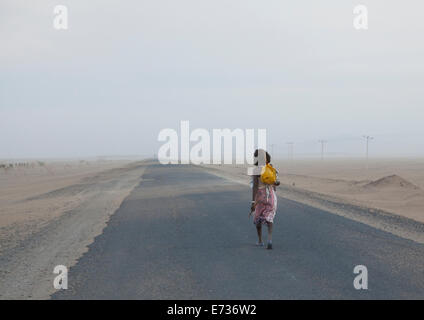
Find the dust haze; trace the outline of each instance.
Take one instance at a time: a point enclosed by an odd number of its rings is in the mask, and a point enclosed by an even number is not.
[[[0,55],[0,159],[45,157],[68,158],[108,155],[129,155],[152,156],[158,149],[157,135],[162,128],[178,128],[180,120],[189,120],[193,128],[267,128],[268,142],[275,145],[275,154],[284,157],[287,149],[286,142],[294,141],[296,156],[320,156],[319,138],[327,140],[327,156],[363,156],[365,151],[363,134],[375,137],[370,147],[370,157],[401,156],[422,156],[424,148],[422,118],[424,68],[422,36],[424,25],[421,15],[423,4],[418,1],[361,1],[369,10],[369,30],[355,30],[352,26],[354,1],[319,1],[266,2],[233,0],[200,2],[192,0],[170,1],[74,1],[68,4],[69,30],[55,30],[52,25],[56,1],[6,1],[0,4],[0,36],[2,44]]]

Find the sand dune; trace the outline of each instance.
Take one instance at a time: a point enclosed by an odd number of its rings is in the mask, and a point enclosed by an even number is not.
[[[368,189],[373,188],[377,190],[391,189],[411,191],[418,190],[420,190],[420,188],[412,183],[401,177],[395,174],[383,177],[374,181],[370,182],[363,186],[364,189]]]

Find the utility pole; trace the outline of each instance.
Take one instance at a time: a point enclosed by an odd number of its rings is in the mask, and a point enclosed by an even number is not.
[[[366,139],[366,168],[368,171],[368,166],[369,150],[369,141],[375,138],[372,138],[374,137],[367,135],[365,135],[362,137]]]
[[[293,150],[294,142],[288,142],[286,143],[288,146],[288,158],[289,160],[293,160]]]
[[[325,159],[324,158],[324,146],[326,142],[327,144],[327,141],[325,140],[318,140],[319,143],[321,143],[321,160]]]

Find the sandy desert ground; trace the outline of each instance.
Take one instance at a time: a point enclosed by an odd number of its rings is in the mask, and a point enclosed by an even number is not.
[[[145,169],[152,161],[146,160],[137,162],[121,161],[74,161],[32,162],[11,168],[0,167],[0,299],[46,299],[52,291],[51,278],[53,267],[60,264],[73,266],[97,235],[101,233],[111,215],[117,210],[122,202],[141,180]],[[282,184],[278,191],[281,196],[335,213],[387,231],[408,239],[424,243],[424,159],[371,159],[368,167],[363,159],[277,160],[271,161],[279,171],[279,178]],[[246,184],[250,183],[246,165],[203,165],[211,173]],[[284,208],[279,209],[283,214]]]
[[[361,204],[368,207],[380,209],[422,222],[424,222],[424,159],[374,159],[369,162],[368,170],[364,160],[345,159],[347,160],[310,160],[290,161],[276,161],[275,165],[280,168],[282,183],[311,191],[327,194],[357,204]]]
[[[272,163],[279,171],[279,179],[282,185],[278,191],[279,195],[339,214],[414,240],[423,241],[422,228],[424,221],[424,158],[410,159],[370,159],[367,166],[365,159],[351,159],[335,158],[333,159],[297,159],[289,160],[273,159]],[[204,167],[218,174],[236,179],[243,183],[250,183],[247,174],[247,165],[210,165]],[[401,217],[409,225],[413,225],[414,232],[400,232],[399,226],[391,225],[393,221],[400,221],[396,217]],[[346,212],[352,208],[363,208],[370,213],[367,217]],[[379,212],[380,216],[389,214],[391,221],[387,221],[383,227],[380,219],[373,219]]]
[[[32,161],[10,161],[5,163],[13,163],[15,166],[0,169],[0,252],[12,246],[30,234],[36,232],[51,220],[58,217],[65,212],[78,206],[87,196],[82,184],[83,181],[103,171],[126,165],[127,161],[56,161],[52,162]],[[69,186],[74,186],[70,191]]]
[[[308,160],[303,159],[287,161],[278,159],[271,162],[279,171],[279,178],[282,184],[295,188],[302,189],[327,195],[349,202],[383,210],[422,222],[424,222],[424,159],[374,159],[369,161],[368,170],[364,159],[340,159]],[[220,170],[229,171],[235,170],[239,175],[245,175],[247,166],[219,166]]]
[[[332,197],[343,202],[379,209],[424,223],[424,159],[370,159],[367,170],[366,162],[362,159],[308,159],[284,160],[275,159],[272,162],[279,171],[279,177],[283,185],[298,190],[305,190]],[[51,220],[76,207],[89,197],[90,180],[101,172],[127,166],[130,161],[59,161],[46,163],[33,161],[27,166],[17,166],[11,169],[0,168],[0,251],[13,246],[31,233],[36,232]],[[238,165],[211,166],[212,167],[239,177],[247,182],[246,166]]]
[[[86,251],[87,247],[102,231],[111,215],[117,210],[122,202],[140,181],[148,162],[144,161],[135,162],[123,161],[57,161],[53,162],[30,162],[26,165],[16,165],[12,168],[0,169],[0,299],[46,299],[52,291],[51,276],[54,266],[61,264],[69,267],[75,264],[78,258]]]

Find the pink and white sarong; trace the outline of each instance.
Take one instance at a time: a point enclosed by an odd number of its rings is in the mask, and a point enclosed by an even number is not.
[[[272,223],[276,213],[277,207],[277,197],[273,186],[268,185],[264,188],[258,189],[256,195],[255,199],[256,203],[254,219],[253,221],[255,225],[267,223]]]

